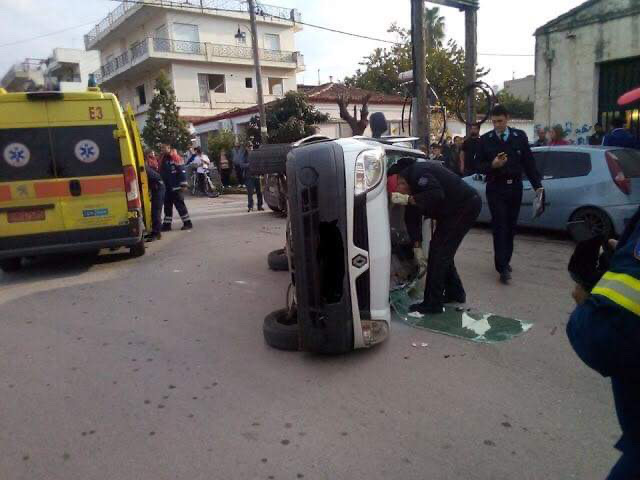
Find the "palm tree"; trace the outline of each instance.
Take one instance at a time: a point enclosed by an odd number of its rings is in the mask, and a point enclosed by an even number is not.
[[[438,48],[442,47],[445,36],[445,18],[441,15],[438,7],[429,8],[425,7],[425,20],[427,32],[426,38],[428,47],[433,48]]]

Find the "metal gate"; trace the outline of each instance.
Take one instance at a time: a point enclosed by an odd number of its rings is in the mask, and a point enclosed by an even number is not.
[[[599,97],[599,120],[607,131],[610,126],[610,122],[616,117],[621,117],[625,119],[627,126],[637,138],[640,138],[640,102],[624,107],[617,106],[617,101],[619,97],[630,90],[640,87],[640,57],[603,63],[600,66]]]

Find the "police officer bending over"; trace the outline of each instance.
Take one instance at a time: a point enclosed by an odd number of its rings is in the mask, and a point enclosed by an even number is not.
[[[424,314],[433,313],[443,313],[445,303],[465,303],[466,294],[454,263],[454,257],[463,239],[475,222],[481,210],[482,202],[475,190],[464,182],[455,174],[444,167],[430,162],[414,164],[404,169],[394,178],[391,174],[389,183],[392,203],[407,206],[405,217],[409,234],[414,244],[416,255],[419,262],[425,261],[421,245],[422,219],[427,218],[436,219],[436,227],[430,243],[427,270],[426,285],[423,302],[412,306],[411,311]]]
[[[615,404],[622,431],[622,437],[615,447],[623,453],[607,480],[640,480],[640,208],[629,223],[617,245],[607,271],[590,292],[577,284],[573,296],[577,304],[567,326],[567,333],[572,346],[582,361],[605,377],[611,377]]]
[[[492,222],[495,262],[495,267],[499,274],[501,283],[507,284],[511,279],[511,263],[515,233],[523,195],[522,177],[524,172],[536,191],[542,189],[541,179],[536,167],[527,136],[524,131],[508,127],[509,113],[504,106],[496,105],[491,113],[494,130],[483,135],[480,139],[479,149],[476,159],[478,172],[487,175],[486,195],[492,217]]]

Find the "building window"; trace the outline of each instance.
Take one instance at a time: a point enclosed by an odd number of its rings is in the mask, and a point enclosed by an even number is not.
[[[284,92],[283,79],[279,78],[268,78],[269,92],[270,95],[281,96],[285,93]]]
[[[264,37],[264,48],[268,50],[280,50],[280,39],[279,35],[275,34],[265,34]]]
[[[252,77],[248,77],[246,78],[245,79],[245,87],[251,89],[253,88],[253,79]]]
[[[211,98],[211,93],[226,93],[226,89],[225,76],[222,74],[198,74],[198,81],[200,101],[202,103],[209,103]]]
[[[137,87],[136,88],[136,92],[138,99],[139,105],[146,105],[147,102],[146,97],[145,87],[144,84]]]
[[[209,90],[215,93],[226,93],[225,76],[222,74],[210,74],[208,76]]]

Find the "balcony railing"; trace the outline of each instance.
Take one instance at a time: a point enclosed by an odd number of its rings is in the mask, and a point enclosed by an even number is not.
[[[206,54],[206,47],[204,43],[188,41],[177,40],[157,38],[153,38],[154,50],[158,52],[169,53],[204,55]]]
[[[85,36],[85,44],[90,45],[106,33],[132,9],[138,9],[145,5],[199,11],[205,13],[228,12],[249,13],[249,8],[247,0],[204,0],[195,2],[172,0],[124,0]],[[301,22],[301,15],[298,10],[263,4],[258,4],[256,8],[256,14],[264,18],[274,18],[294,22]]]
[[[243,46],[205,43],[159,38],[148,38],[132,45],[130,49],[101,66],[94,74],[97,83],[101,83],[114,75],[128,65],[137,63],[151,54],[157,53],[201,56],[205,60],[212,60],[216,58],[225,58],[253,60],[252,48]],[[293,63],[300,67],[304,65],[304,58],[299,52],[259,49],[260,58],[265,61],[270,62]]]

